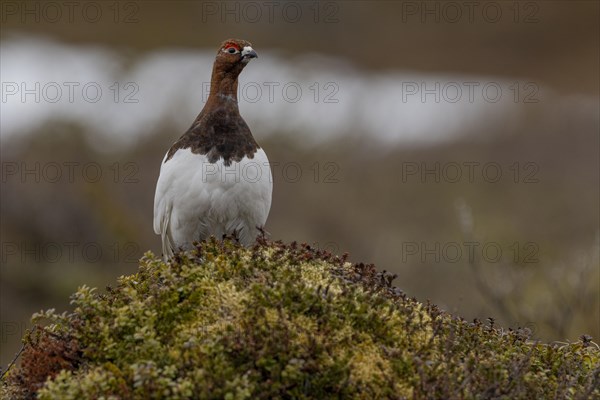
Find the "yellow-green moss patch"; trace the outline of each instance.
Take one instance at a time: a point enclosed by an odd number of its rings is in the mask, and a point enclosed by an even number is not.
[[[373,265],[352,264],[304,245],[273,243],[262,240],[252,248],[212,240],[166,263],[149,253],[142,259],[138,273],[119,278],[117,286],[102,293],[84,286],[73,295],[74,312],[57,314],[52,309],[35,317],[35,323],[46,322],[24,338],[26,344],[20,364],[10,370],[1,387],[3,398],[80,399],[148,399],[389,398],[393,399],[468,398],[538,399],[545,398],[600,398],[600,350],[587,336],[577,343],[562,345],[534,343],[526,330],[505,330],[476,321],[471,323],[441,312],[434,306],[408,298],[392,285],[393,276],[377,272]]]

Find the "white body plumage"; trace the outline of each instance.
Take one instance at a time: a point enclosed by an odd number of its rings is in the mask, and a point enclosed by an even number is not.
[[[167,258],[180,248],[184,250],[191,248],[193,242],[202,240],[212,235],[220,239],[225,234],[236,234],[242,244],[247,245],[253,243],[259,232],[259,228],[265,224],[271,206],[272,188],[272,174],[266,154],[262,148],[258,148],[252,158],[245,157],[238,162],[232,160],[230,165],[225,165],[222,158],[214,163],[209,162],[206,156],[193,153],[190,148],[177,150],[168,161],[162,163],[155,194],[154,207],[154,231],[162,237],[163,255]]]

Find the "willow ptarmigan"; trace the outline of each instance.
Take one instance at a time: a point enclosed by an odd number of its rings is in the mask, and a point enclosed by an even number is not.
[[[272,176],[267,156],[254,139],[248,126],[239,113],[237,98],[238,76],[250,60],[258,56],[249,42],[243,40],[232,39],[224,41],[217,53],[213,68],[209,96],[204,107],[191,126],[170,148],[163,159],[156,188],[154,204],[154,231],[162,237],[163,254],[166,260],[177,251],[189,249],[194,241],[200,241],[212,235],[220,239],[224,235],[235,235],[243,245],[252,244],[266,221],[271,206],[272,188]]]

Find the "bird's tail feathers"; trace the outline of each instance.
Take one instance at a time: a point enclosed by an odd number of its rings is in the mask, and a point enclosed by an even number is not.
[[[175,246],[173,238],[171,232],[170,227],[171,205],[165,211],[163,218],[161,222],[161,233],[162,245],[163,257],[166,263],[168,259],[173,257],[174,253]]]

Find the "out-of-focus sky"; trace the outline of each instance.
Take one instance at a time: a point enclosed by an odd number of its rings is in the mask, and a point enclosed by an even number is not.
[[[0,137],[2,163],[0,305],[2,366],[13,357],[31,314],[43,308],[69,309],[68,297],[80,284],[102,287],[114,283],[117,276],[135,271],[137,259],[147,250],[160,253],[159,240],[152,232],[152,202],[159,165],[165,151],[189,126],[206,100],[212,62],[220,43],[231,36],[248,39],[260,56],[241,73],[239,98],[241,113],[271,160],[275,179],[272,211],[266,228],[273,239],[304,241],[336,253],[348,252],[352,261],[370,262],[399,275],[396,285],[421,301],[429,299],[449,311],[468,318],[496,317],[505,327],[528,326],[543,340],[575,339],[583,333],[600,336],[599,191],[599,88],[600,4],[588,1],[319,1],[230,2],[212,1],[6,1],[1,4],[0,73],[1,82]]]

